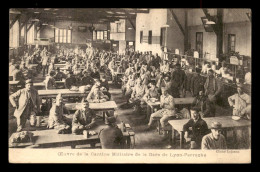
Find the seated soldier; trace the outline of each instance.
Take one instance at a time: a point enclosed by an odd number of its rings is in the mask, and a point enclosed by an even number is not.
[[[55,75],[55,71],[51,71],[50,74],[50,76],[47,76],[45,80],[44,81],[46,89],[47,90],[51,89],[55,89],[56,87],[55,79],[52,77]]]
[[[70,89],[72,86],[76,86],[76,82],[77,82],[76,78],[73,76],[73,72],[70,71],[68,74],[68,76],[65,81],[65,85],[66,89]]]
[[[13,80],[15,81],[19,81],[24,83],[25,82],[25,78],[23,74],[19,68],[19,65],[17,64],[13,65],[15,66],[15,68],[12,72],[10,76],[13,76]]]
[[[132,92],[135,85],[135,81],[137,77],[135,73],[134,73],[130,75],[129,74],[129,78],[126,84],[125,89],[125,96],[127,100],[127,103],[129,103],[129,100],[131,97]]]
[[[160,121],[163,130],[164,128],[168,122],[169,119],[175,116],[176,116],[176,112],[175,107],[174,98],[171,96],[166,88],[162,87],[162,94],[160,98],[160,107],[163,108],[159,110],[152,114],[151,113],[150,119],[149,121],[147,130],[150,130],[152,127],[153,122],[155,119],[156,118],[161,118]]]
[[[56,103],[54,104],[53,102],[51,110],[50,111],[49,115],[47,128],[51,129],[55,128],[54,129],[58,130],[58,134],[64,134],[69,133],[70,126],[68,124],[68,118],[67,120],[65,116],[63,116],[64,112],[67,112],[68,116],[70,114],[68,110],[63,105],[63,100],[61,94],[58,94],[56,98]]]
[[[94,85],[94,79],[91,77],[89,72],[84,72],[84,74],[82,75],[84,75],[81,79],[81,85],[85,85],[92,86]]]
[[[93,87],[93,88],[88,95],[86,99],[88,102],[96,103],[100,103],[105,102],[109,100],[109,97],[108,96],[103,94],[101,90],[100,92],[100,87]]]
[[[210,149],[214,150],[219,149],[227,149],[226,139],[225,138],[221,133],[222,128],[222,124],[218,122],[213,122],[211,125],[211,133],[210,133],[206,135],[202,138],[201,147],[201,149]]]
[[[25,80],[30,79],[32,79],[33,75],[33,72],[27,68],[24,61],[22,61],[20,67],[20,69],[23,74],[25,78]]]
[[[62,72],[61,72],[59,67],[58,67],[56,72],[54,76],[53,76],[56,81],[63,81],[61,80],[67,78],[67,76]]]
[[[204,95],[203,91],[200,91],[198,97],[197,95],[193,103],[193,107],[198,108],[199,108],[202,114],[201,114],[203,118],[208,117],[213,117],[215,116],[211,113],[212,109],[212,104],[210,103],[208,98],[206,98],[208,97]]]
[[[93,67],[93,69],[90,75],[92,78],[96,79],[100,79],[100,74],[97,67],[95,67],[97,66]]]
[[[136,81],[136,83],[133,89],[133,91],[131,95],[131,97],[129,101],[134,104],[134,111],[138,112],[138,111],[142,109],[140,109],[141,107],[139,106],[144,104],[143,96],[144,96],[147,89],[147,86],[143,84],[142,83],[140,78],[139,77]]]
[[[184,137],[185,137],[186,141],[189,137],[191,139],[190,146],[191,149],[200,149],[201,145],[202,137],[207,134],[208,134],[208,127],[206,122],[202,119],[201,118],[199,111],[197,108],[193,108],[190,110],[191,114],[191,119],[183,126],[183,130],[185,133]]]
[[[170,77],[171,76],[167,73],[168,74],[163,75],[158,81],[156,86],[159,88],[160,91],[162,87],[165,87],[168,91],[169,89],[169,94],[172,95],[171,89],[172,83]]]
[[[72,123],[72,133],[75,134],[82,134],[84,129],[85,130],[92,128],[96,123],[96,116],[93,110],[89,109],[89,103],[87,102],[82,102],[81,107],[82,108],[78,110],[74,113]]]
[[[109,100],[111,99],[111,94],[109,92],[109,85],[107,79],[106,81],[106,76],[104,75],[101,76],[100,87],[101,89],[104,94],[108,96]]]
[[[101,130],[100,131],[99,136],[102,149],[120,149],[124,148],[124,144],[123,135],[122,131],[119,129],[116,123],[116,119],[113,115],[112,117],[107,117],[106,124],[109,125]]]
[[[235,94],[229,97],[228,98],[229,105],[233,107],[233,114],[234,116],[245,117],[249,119],[250,119],[251,115],[251,98],[248,94],[244,93],[242,89],[243,85],[241,84],[237,84],[237,94]]]
[[[150,87],[146,92],[143,98],[146,102],[147,101],[152,98],[155,98],[159,100],[160,96],[160,95],[157,88],[155,86],[155,82],[150,82],[148,86]]]

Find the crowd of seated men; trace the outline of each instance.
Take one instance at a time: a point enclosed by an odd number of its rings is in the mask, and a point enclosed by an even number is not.
[[[202,70],[197,66],[195,67],[191,66],[187,60],[183,59],[175,61],[167,58],[160,58],[157,53],[155,57],[148,52],[143,54],[134,52],[132,55],[125,55],[124,60],[128,59],[129,64],[127,68],[123,68],[124,72],[124,75],[122,79],[122,92],[126,99],[128,104],[134,106],[134,111],[138,114],[142,114],[142,110],[146,110],[145,102],[151,98],[155,98],[160,101],[160,110],[155,109],[155,113],[151,114],[147,129],[149,131],[152,127],[153,121],[159,118],[162,128],[168,125],[168,120],[176,118],[191,118],[191,115],[188,110],[189,115],[183,113],[188,112],[181,110],[182,106],[175,105],[174,100],[176,98],[195,97],[192,107],[201,114],[199,115],[204,118],[217,116],[216,111],[217,102],[223,90],[223,84],[221,75],[217,75],[216,70],[216,65],[212,63],[211,68],[202,66]],[[241,118],[249,119],[251,115],[251,97],[244,91],[242,83],[237,83],[237,93],[229,97],[228,98],[229,105],[233,108],[233,115],[239,116]],[[222,66],[220,70],[224,76],[227,71],[224,63],[224,71]]]
[[[123,94],[127,100],[127,104],[134,106],[134,111],[142,114],[147,101],[152,98],[160,99],[160,110],[154,112],[151,116],[148,125],[148,130],[150,129],[155,118],[159,117],[162,127],[168,126],[168,120],[174,117],[179,117],[181,110],[174,102],[174,98],[189,97],[196,97],[192,107],[197,108],[203,118],[216,116],[216,102],[222,91],[222,81],[212,68],[208,69],[189,66],[188,62],[183,60],[177,60],[177,62],[167,58],[162,58],[156,54],[155,56],[148,52],[130,52],[123,54],[101,51],[90,47],[85,50],[81,50],[77,53],[65,49],[56,53],[51,54],[45,48],[42,50],[36,49],[31,57],[26,53],[22,58],[20,67],[12,60],[9,66],[10,71],[16,80],[22,80],[26,86],[26,79],[30,79],[27,66],[31,63],[38,63],[45,78],[46,89],[53,89],[57,88],[55,81],[59,81],[65,79],[65,88],[70,89],[74,87],[86,86],[90,91],[87,97],[83,98],[81,102],[93,102],[97,103],[106,101],[111,98],[107,79],[109,74],[112,76],[112,81],[114,81],[117,73],[124,73],[122,80],[122,90]],[[228,102],[233,109],[233,114],[242,118],[250,118],[251,114],[251,99],[249,95],[244,92],[242,84],[237,84],[237,94],[228,98]],[[66,61],[65,66],[66,72],[61,72],[59,68],[55,69],[55,64],[60,61]],[[85,125],[89,124],[85,124],[72,126],[74,132],[82,131]],[[21,96],[17,93],[11,96],[11,98]],[[208,77],[202,77],[200,73],[206,73]],[[23,124],[18,124],[18,130],[21,130]],[[96,120],[91,120],[87,122],[91,124]],[[182,115],[183,116],[191,118],[191,115]],[[65,123],[63,128],[68,129]],[[219,69],[224,73],[225,69]],[[79,117],[80,112],[76,113]],[[22,122],[25,122],[23,117]]]

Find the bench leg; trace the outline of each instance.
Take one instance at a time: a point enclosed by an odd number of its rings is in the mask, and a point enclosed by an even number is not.
[[[180,148],[183,149],[184,141],[184,135],[183,131],[180,131]]]

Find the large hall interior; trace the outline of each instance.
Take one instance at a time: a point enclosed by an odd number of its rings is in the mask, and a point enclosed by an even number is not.
[[[175,8],[33,8],[11,8],[9,12],[9,119],[9,148],[102,149],[251,149],[251,68],[252,32],[251,9]]]

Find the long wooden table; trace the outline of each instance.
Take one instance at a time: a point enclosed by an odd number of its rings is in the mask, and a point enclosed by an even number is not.
[[[105,113],[103,112],[108,111],[112,111],[114,112],[117,107],[116,103],[114,102],[116,101],[106,101],[108,102],[98,103],[89,103],[89,108],[95,111],[102,111],[103,113],[103,121],[105,121]],[[79,109],[78,105],[80,105],[80,102],[79,104],[75,103],[66,103],[65,106],[68,110],[75,110]]]
[[[160,107],[160,101],[158,100],[154,102],[153,102],[149,100],[147,102],[146,100],[147,106],[147,111],[146,120],[149,120],[150,118],[150,116],[153,112],[154,114],[154,109],[157,108],[159,109]],[[190,97],[186,98],[174,98],[174,101],[176,105],[190,105],[194,102],[195,98],[193,97]],[[157,123],[158,133],[161,134],[161,127],[159,119],[161,118],[158,118]]]
[[[96,143],[100,143],[100,140],[98,136],[99,131],[107,126],[103,124],[94,127],[94,128],[90,129],[90,131],[94,131],[98,134],[90,136],[90,134],[88,138],[86,138],[82,135],[66,134],[57,134],[57,130],[51,129],[47,130],[43,130],[33,131],[32,132],[34,135],[31,143],[15,143],[11,144],[9,140],[9,146],[10,148],[19,147],[23,147],[30,146],[48,148],[56,147],[71,146],[71,148],[75,148],[77,144],[78,145],[83,145],[90,144],[92,148],[94,148]],[[126,128],[126,132],[123,132],[123,137],[125,145],[124,148],[127,149],[131,148],[131,136],[133,137],[135,134],[131,128],[130,126],[130,128]]]
[[[60,92],[62,95],[62,97],[85,97],[87,96],[89,92],[83,93],[79,91],[72,91],[68,89],[55,89],[51,90],[38,90],[38,92],[40,99],[45,98],[55,98]]]
[[[209,129],[210,129],[211,123],[214,122],[220,122],[222,125],[223,130],[231,130],[235,131],[236,129],[248,127],[250,130],[251,125],[251,121],[249,120],[241,119],[237,121],[232,119],[232,116],[221,116],[217,117],[203,118],[207,124]],[[184,138],[183,126],[190,120],[188,119],[181,119],[177,120],[170,120],[168,121],[169,123],[172,127],[172,136],[173,144],[175,144],[175,131],[179,132],[180,136],[180,146],[181,150],[183,148]],[[235,132],[232,133],[235,134]]]
[[[95,110],[115,110],[113,109],[117,108],[117,106],[115,102],[116,101],[106,101],[108,102],[96,103],[89,103],[89,108]],[[79,103],[80,104],[74,103],[66,103],[65,106],[68,110],[75,110],[79,108],[76,106],[81,104]]]
[[[174,101],[176,105],[190,105],[195,101],[195,97],[188,97],[186,98],[174,98]],[[147,112],[151,112],[152,114],[154,112],[154,108],[159,107],[160,105],[160,101],[158,100],[154,102],[153,102],[149,100],[147,101],[146,102],[148,106],[146,107],[150,109],[147,109]],[[147,113],[147,118],[149,118],[150,114]]]
[[[46,86],[44,82],[39,82],[41,83],[33,83],[33,85],[37,90],[41,90],[42,88],[45,89],[46,89]],[[64,86],[65,82],[66,81],[55,81],[56,84],[63,84]]]
[[[59,68],[57,67],[62,68],[66,66],[66,63],[60,64],[59,62],[58,64],[54,64],[55,69]]]

